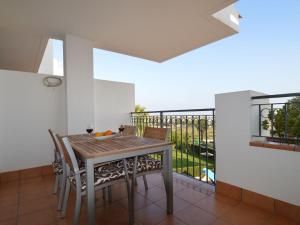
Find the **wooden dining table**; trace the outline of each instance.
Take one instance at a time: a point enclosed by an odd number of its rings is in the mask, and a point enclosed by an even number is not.
[[[92,136],[86,135],[73,135],[67,136],[76,154],[81,160],[85,161],[87,181],[87,195],[88,221],[88,225],[95,225],[95,201],[94,178],[94,165],[96,164],[114,161],[147,154],[152,154],[160,152],[163,152],[163,171],[167,200],[167,214],[173,214],[173,183],[172,160],[172,144],[162,140],[132,136],[124,136],[118,135],[114,137],[103,140],[98,140]]]

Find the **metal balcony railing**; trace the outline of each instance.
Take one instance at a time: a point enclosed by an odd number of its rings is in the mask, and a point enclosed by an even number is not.
[[[269,103],[265,103],[253,104],[253,108],[255,106],[258,113],[258,133],[252,135],[255,137],[264,137],[268,141],[291,144],[300,144],[300,93],[291,93],[289,94],[268,95],[258,96],[252,97],[252,100],[261,100],[266,99],[267,101],[273,99],[284,99],[279,102]]]
[[[154,127],[170,128],[170,135],[169,139],[173,144],[173,170],[178,173],[184,174],[186,175],[210,184],[215,184],[215,171],[216,173],[215,160],[216,155],[215,146],[215,108],[211,108],[207,109],[174,110],[157,111],[135,112],[131,113],[131,123],[136,126],[138,135],[142,136],[144,129],[146,126]],[[157,158],[161,156],[153,156]]]

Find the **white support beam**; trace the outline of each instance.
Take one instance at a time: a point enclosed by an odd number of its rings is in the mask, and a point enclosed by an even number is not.
[[[67,130],[68,134],[83,133],[88,125],[94,125],[94,91],[93,68],[93,46],[91,41],[73,36],[67,34],[65,38],[64,49],[64,61],[66,81],[66,102]]]

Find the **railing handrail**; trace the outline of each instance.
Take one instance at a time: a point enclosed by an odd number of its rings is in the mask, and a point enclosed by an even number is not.
[[[292,93],[280,94],[268,95],[254,96],[251,98],[252,100],[261,99],[279,98],[292,97],[300,96],[300,92],[296,92],[298,93]]]
[[[169,113],[186,112],[198,112],[211,111],[215,111],[215,108],[205,108],[201,109],[189,109],[173,110],[161,110],[151,111],[135,112],[130,112],[131,114],[135,114],[152,113]]]

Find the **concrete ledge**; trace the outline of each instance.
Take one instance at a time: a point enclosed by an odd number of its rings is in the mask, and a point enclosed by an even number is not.
[[[296,145],[288,144],[284,144],[273,142],[254,141],[253,141],[250,141],[249,145],[255,147],[260,147],[267,148],[275,150],[291,151],[296,152],[300,152],[300,146]]]

